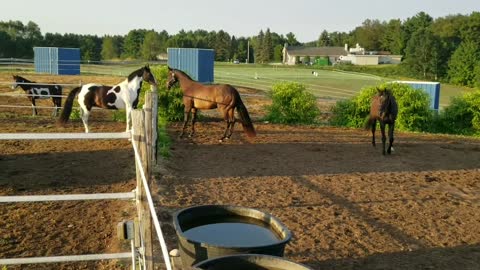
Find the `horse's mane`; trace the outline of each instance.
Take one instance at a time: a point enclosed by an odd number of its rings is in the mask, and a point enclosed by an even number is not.
[[[189,75],[181,70],[177,69],[171,69],[175,72],[178,72],[182,74],[186,77],[191,80],[193,80]]]
[[[143,67],[139,69],[134,71],[128,76],[128,80],[129,82],[135,78],[138,77],[142,77],[144,70],[148,67]]]
[[[30,83],[34,83],[34,81],[31,81],[21,76],[15,75],[13,76],[17,79],[15,80],[20,79],[24,81],[22,82]]]

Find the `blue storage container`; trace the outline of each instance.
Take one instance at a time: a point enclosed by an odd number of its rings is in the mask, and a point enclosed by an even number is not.
[[[60,75],[80,75],[80,48],[69,48],[47,47],[34,47],[34,59],[35,71],[39,73],[46,73]]]
[[[214,82],[214,50],[210,49],[181,48],[180,48],[167,48],[168,58],[168,63],[169,67],[181,70],[185,72],[189,75],[195,80],[199,82],[206,83],[210,83]]]
[[[413,88],[416,89],[421,89],[425,91],[430,97],[430,101],[431,109],[438,110],[439,108],[440,87],[440,83],[438,82],[424,82],[418,81],[420,82],[414,81],[394,81],[397,83],[402,83],[407,84]]]

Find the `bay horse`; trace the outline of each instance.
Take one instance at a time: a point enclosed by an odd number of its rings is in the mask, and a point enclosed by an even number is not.
[[[70,116],[75,96],[79,95],[77,100],[80,106],[81,117],[85,128],[85,133],[89,132],[88,120],[91,109],[95,106],[100,108],[116,110],[119,109],[126,109],[126,123],[127,121],[126,131],[130,131],[131,117],[131,110],[137,107],[139,100],[139,95],[143,81],[145,81],[152,85],[156,86],[156,80],[148,65],[132,72],[123,82],[113,86],[108,86],[92,83],[86,84],[80,87],[74,88],[69,94],[64,105],[64,108],[58,121],[59,125],[65,125]]]
[[[62,86],[54,84],[46,84],[48,85],[37,84],[36,82],[28,80],[20,76],[13,75],[13,79],[15,82],[11,85],[12,90],[16,89],[19,85],[23,89],[28,96],[27,96],[32,105],[33,115],[34,116],[38,115],[35,102],[36,99],[46,99],[51,98],[54,106],[54,110],[52,116],[56,117],[61,108],[62,92]]]
[[[195,126],[197,110],[202,109],[208,110],[217,108],[223,115],[224,119],[227,123],[223,136],[218,140],[221,142],[230,138],[233,132],[234,126],[236,121],[235,116],[235,109],[237,109],[244,131],[248,137],[255,137],[256,133],[248,112],[236,88],[228,84],[219,84],[205,85],[193,80],[190,76],[180,70],[168,67],[167,89],[170,89],[174,84],[178,82],[183,92],[184,116],[184,122],[180,137],[183,137],[191,115],[191,130],[189,137],[193,136],[195,132]]]
[[[372,99],[371,103],[370,114],[366,127],[369,128],[370,126],[372,133],[372,144],[375,148],[375,136],[376,124],[377,120],[379,121],[382,135],[382,154],[385,155],[385,153],[391,154],[393,144],[394,140],[394,133],[395,121],[397,117],[398,113],[398,106],[395,98],[390,90],[377,88],[377,93]],[[388,129],[389,143],[387,151],[385,151],[386,139],[385,126],[388,125]]]

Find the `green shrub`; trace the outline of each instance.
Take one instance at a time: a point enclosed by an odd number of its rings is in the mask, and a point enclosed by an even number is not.
[[[272,101],[272,105],[267,106],[267,115],[264,119],[273,123],[294,124],[309,124],[314,123],[319,114],[319,110],[317,106],[316,99],[313,94],[308,93],[304,85],[294,82],[283,82],[274,85],[270,94]]]
[[[169,121],[177,121],[183,119],[183,111],[182,92],[180,88],[176,87],[167,90],[166,83],[168,72],[168,68],[165,66],[155,66],[150,68],[157,81],[158,103],[158,135],[157,144],[158,150],[157,154],[163,157],[170,157],[170,150],[171,140],[167,132],[167,126]],[[138,108],[143,107],[144,101],[144,92],[150,90],[150,86],[147,82],[142,85],[141,95]]]
[[[380,88],[386,88],[390,89],[395,97],[398,104],[399,110],[395,127],[401,130],[418,131],[422,131],[426,129],[433,116],[430,106],[430,100],[428,94],[421,90],[416,90],[405,84],[392,83],[379,85]],[[338,101],[332,110],[333,114],[330,124],[338,126],[343,126],[359,128],[364,126],[369,114],[371,99],[377,93],[376,87],[368,87],[361,90],[358,95],[348,100]]]
[[[184,107],[182,99],[183,95],[181,90],[178,86],[167,90],[166,85],[167,81],[168,69],[166,66],[156,66],[151,68],[152,74],[154,75],[157,81],[158,87],[158,112],[159,118],[164,118],[169,121],[176,121],[183,120],[184,112]],[[143,84],[141,97],[139,105],[144,103],[143,96],[144,98],[143,92],[144,92],[150,89],[149,84]]]
[[[452,98],[450,105],[443,110],[435,119],[435,125],[432,131],[444,133],[466,135],[480,134],[480,90]]]

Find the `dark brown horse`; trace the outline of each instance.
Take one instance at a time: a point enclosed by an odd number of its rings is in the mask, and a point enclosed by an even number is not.
[[[382,135],[382,154],[385,155],[385,151],[386,153],[391,154],[393,144],[394,140],[394,133],[395,121],[397,117],[398,113],[398,106],[395,98],[390,90],[382,89],[377,89],[378,93],[372,99],[371,103],[370,114],[367,124],[367,128],[371,128],[372,134],[372,145],[375,146],[375,136],[376,124],[377,120],[379,121]],[[385,149],[386,140],[385,127],[388,123],[388,128],[389,144],[386,152]]]
[[[184,135],[188,123],[190,118],[190,114],[192,114],[191,130],[189,137],[193,136],[195,132],[194,126],[196,121],[196,114],[198,109],[204,109],[208,110],[217,108],[222,114],[227,124],[223,137],[220,138],[220,142],[230,138],[233,132],[235,121],[235,117],[234,113],[236,107],[241,120],[244,131],[248,137],[254,137],[256,133],[247,110],[242,101],[238,92],[233,86],[226,84],[205,85],[195,81],[184,72],[176,69],[169,68],[167,83],[167,89],[170,89],[178,81],[183,92],[183,102],[185,107],[184,112],[184,122],[182,131],[180,137]]]

